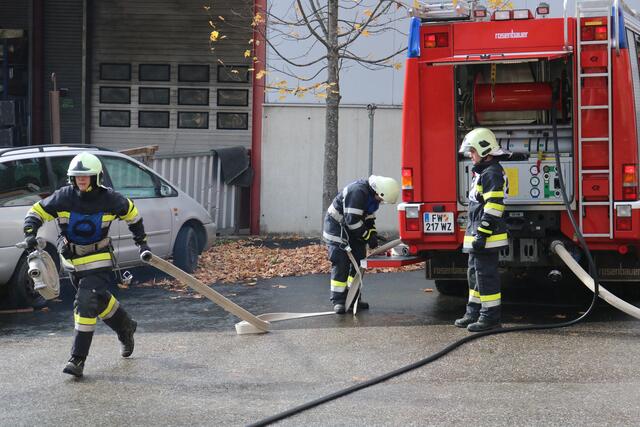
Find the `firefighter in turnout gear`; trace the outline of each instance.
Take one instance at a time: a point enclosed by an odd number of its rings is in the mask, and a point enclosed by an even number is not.
[[[499,159],[510,154],[501,149],[492,131],[485,128],[477,128],[466,134],[460,149],[460,153],[468,153],[472,159],[474,176],[469,193],[469,210],[468,223],[464,239],[463,252],[469,253],[468,268],[469,299],[464,316],[455,321],[455,326],[468,329],[472,333],[500,327],[501,307],[501,288],[498,267],[499,252],[500,248],[508,245],[508,237],[505,222],[503,218],[506,183],[503,167],[499,164]]]
[[[62,187],[46,198],[34,204],[27,214],[24,224],[25,241],[30,248],[35,247],[37,231],[45,222],[56,219],[60,230],[58,249],[63,264],[70,273],[73,283],[77,289],[74,304],[75,335],[70,358],[62,372],[78,377],[82,376],[85,360],[88,354],[98,317],[116,332],[121,343],[121,355],[128,358],[134,350],[134,334],[137,324],[108,290],[115,262],[108,232],[112,221],[118,219],[126,221],[141,252],[149,249],[142,219],[132,201],[109,188],[102,186],[102,164],[95,155],[83,152],[72,158],[68,169],[69,185]]]
[[[367,245],[372,249],[378,246],[378,240],[375,225],[375,213],[378,209],[380,203],[395,203],[399,195],[400,187],[397,181],[392,178],[373,175],[368,180],[362,179],[347,185],[334,199],[329,207],[324,220],[323,238],[328,246],[328,257],[332,265],[331,274],[331,300],[334,305],[334,311],[338,314],[343,314],[351,308],[345,307],[348,288],[356,276],[357,271],[350,261],[346,251],[349,246],[358,265],[366,256]],[[359,300],[358,310],[368,309],[369,305],[365,302]]]

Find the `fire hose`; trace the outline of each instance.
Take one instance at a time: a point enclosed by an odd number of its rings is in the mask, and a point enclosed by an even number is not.
[[[142,261],[153,266],[183,283],[215,303],[228,312],[243,320],[235,324],[236,331],[238,335],[268,333],[272,322],[335,314],[334,311],[305,313],[267,313],[259,315],[254,315],[214,290],[194,277],[167,261],[155,255],[148,250],[139,255]],[[347,295],[347,308],[359,297],[362,283],[362,272],[351,252],[347,246],[346,250],[351,262],[356,269],[357,273]],[[377,255],[398,245],[402,241],[398,239],[385,244],[372,251],[369,256]],[[357,299],[354,305],[354,316],[357,310]]]

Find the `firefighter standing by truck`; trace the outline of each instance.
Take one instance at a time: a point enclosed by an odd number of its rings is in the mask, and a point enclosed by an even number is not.
[[[108,232],[111,222],[117,219],[126,221],[136,243],[142,252],[149,249],[142,219],[132,201],[111,189],[102,186],[102,164],[96,156],[85,152],[77,155],[71,160],[68,171],[70,185],[60,188],[48,197],[34,204],[27,214],[24,224],[25,240],[29,249],[34,249],[37,244],[36,237],[38,229],[47,221],[57,219],[60,231],[58,250],[66,267],[71,270],[71,279],[77,290],[74,305],[75,334],[70,358],[62,372],[79,377],[83,375],[84,363],[87,358],[98,316],[116,332],[121,343],[121,355],[128,358],[134,350],[134,334],[137,324],[108,290],[115,262]]]
[[[362,179],[347,185],[334,199],[329,207],[324,219],[323,238],[328,246],[328,257],[332,264],[331,275],[331,300],[334,305],[334,311],[338,314],[343,314],[351,308],[345,307],[348,288],[356,276],[357,272],[350,260],[346,251],[348,245],[358,265],[366,256],[366,249],[368,245],[371,249],[377,247],[378,242],[375,224],[375,213],[378,209],[380,203],[395,203],[399,195],[400,187],[397,181],[392,178],[380,176],[371,175],[368,180]],[[359,301],[358,309],[369,309],[369,304],[358,299],[353,298]]]
[[[464,137],[459,153],[469,153],[472,160],[474,177],[469,193],[469,216],[462,252],[469,253],[468,270],[469,299],[464,316],[455,321],[455,326],[462,328],[466,327],[472,333],[500,327],[501,309],[501,287],[498,269],[499,248],[509,245],[504,217],[504,200],[506,188],[503,168],[499,163],[499,158],[509,154],[501,149],[492,131],[485,128],[475,128]]]

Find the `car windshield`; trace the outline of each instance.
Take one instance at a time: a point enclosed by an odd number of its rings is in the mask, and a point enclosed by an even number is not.
[[[12,161],[8,161],[0,163],[0,207],[31,205],[52,193],[52,190],[48,176],[44,158],[30,158]]]

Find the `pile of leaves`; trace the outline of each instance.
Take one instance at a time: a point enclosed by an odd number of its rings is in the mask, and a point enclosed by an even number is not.
[[[301,238],[302,237],[253,237],[240,240],[218,240],[214,246],[200,256],[199,266],[194,276],[205,284],[222,283],[244,283],[252,286],[260,279],[313,274],[329,274],[331,265],[327,258],[327,247],[317,239]],[[423,262],[403,267],[366,270],[367,274],[385,272],[419,270],[424,268]],[[166,286],[175,290],[177,285],[164,280],[154,284]]]

